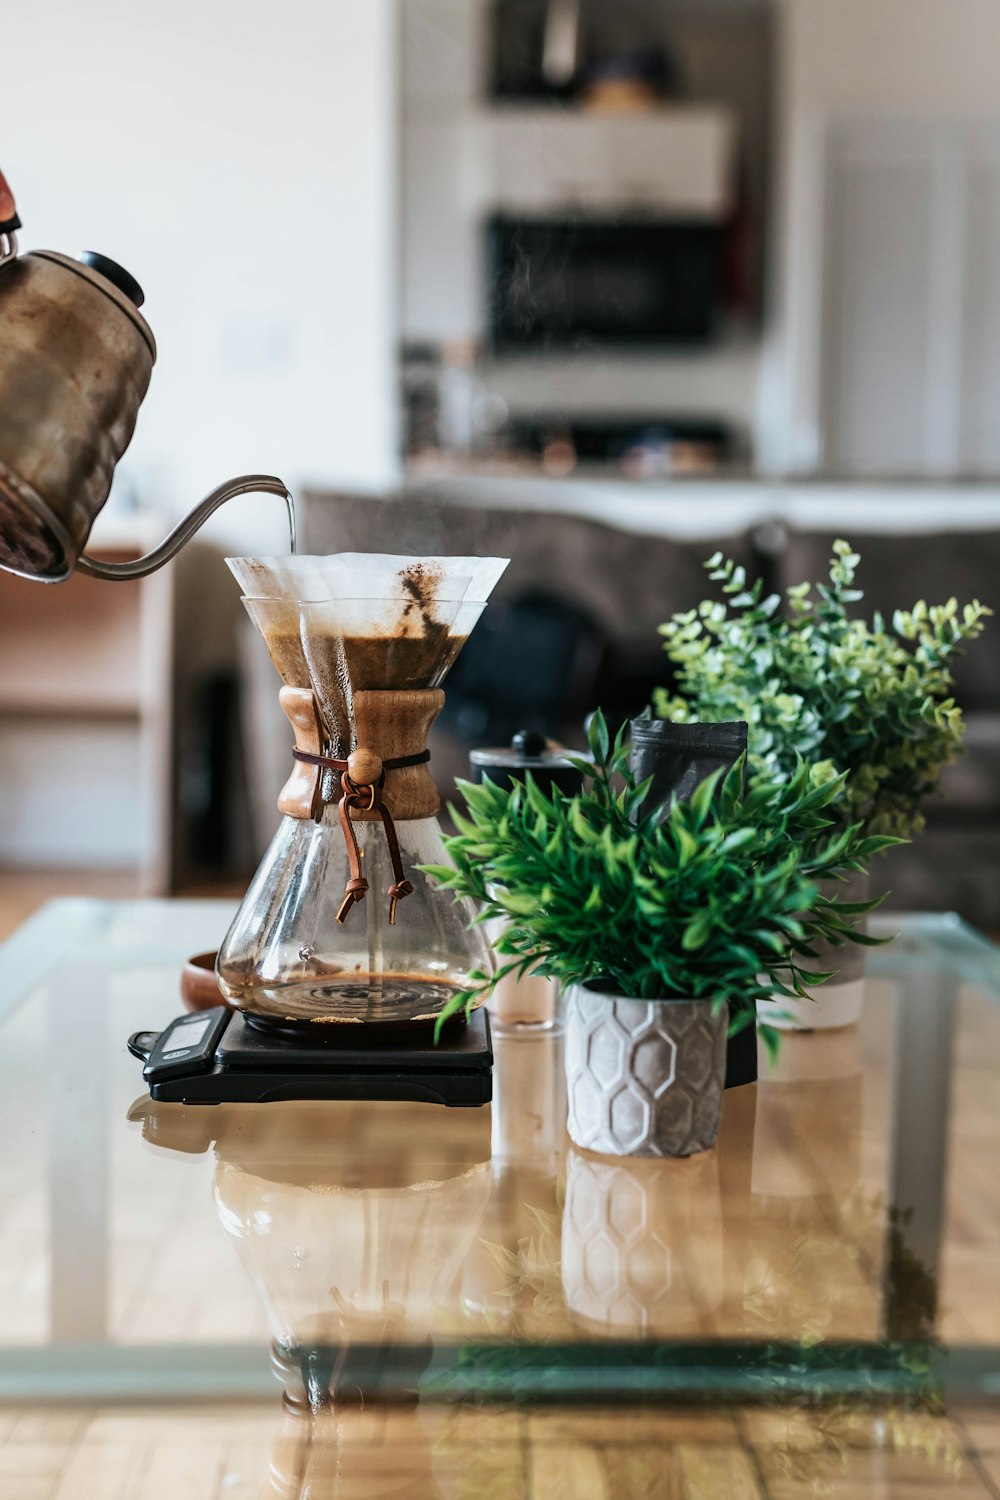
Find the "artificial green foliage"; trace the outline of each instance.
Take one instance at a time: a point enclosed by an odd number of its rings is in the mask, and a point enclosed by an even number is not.
[[[812,786],[805,763],[787,780],[761,778],[744,799],[742,761],[721,781],[721,772],[703,782],[689,802],[675,802],[667,813],[645,805],[649,782],[637,785],[629,770],[623,730],[611,746],[604,718],[597,714],[589,731],[593,761],[577,762],[586,777],[584,791],[570,798],[555,788],[548,796],[529,777],[509,790],[459,782],[467,812],[451,811],[458,833],[444,841],[455,866],[424,867],[442,887],[481,903],[479,921],[500,916],[511,924],[494,945],[503,960],[496,976],[473,975],[474,988],[455,998],[445,1015],[472,1001],[507,973],[549,975],[564,985],[590,980],[623,997],[660,1000],[705,999],[733,1007],[735,1030],[752,1023],[756,999],[798,993],[830,976],[806,968],[815,941],[867,941],[852,928],[872,903],[846,903],[821,894],[817,882],[856,871],[891,840],[861,836],[855,827],[837,827],[831,813],[842,794],[843,777]]]
[[[954,598],[939,607],[920,602],[909,612],[896,611],[890,628],[877,612],[871,621],[849,618],[848,609],[864,597],[854,584],[859,557],[844,540],[835,542],[828,582],[789,587],[787,614],[778,595],[764,596],[760,580],[748,586],[744,569],[717,553],[706,565],[726,600],[707,600],[660,628],[679,680],[677,696],[660,690],[655,707],[661,716],[686,721],[748,720],[751,772],[792,777],[801,758],[810,762],[815,782],[848,773],[840,813],[842,822],[860,821],[867,832],[907,836],[923,827],[922,802],[937,787],[942,770],[962,752],[962,714],[952,698],[951,664],[955,654],[981,634],[990,611],[976,600],[961,608]]]

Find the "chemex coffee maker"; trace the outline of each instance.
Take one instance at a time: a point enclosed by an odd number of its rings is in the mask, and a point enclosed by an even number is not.
[[[440,800],[428,770],[427,732],[445,702],[440,684],[473,627],[506,563],[495,559],[342,554],[325,557],[228,559],[281,678],[280,702],[295,731],[292,772],[277,801],[283,819],[219,951],[215,975],[230,1006],[180,1019],[163,1033],[131,1039],[154,1098],[192,1102],[374,1097],[472,1105],[489,1100],[492,1056],[485,1010],[445,1027],[435,1043],[434,1025],[450,1001],[492,968],[492,950],[470,904],[436,888],[422,867],[447,861],[437,821]]]
[[[491,951],[471,909],[435,888],[419,867],[447,862],[436,821],[439,799],[428,769],[427,732],[443,705],[442,681],[476,622],[507,561],[475,558],[403,558],[383,555],[295,556],[294,514],[289,489],[274,476],[242,476],[217,487],[153,552],[134,562],[107,564],[84,553],[94,520],[107,499],[115,465],[129,443],[155,360],[154,336],[139,311],[144,294],[128,272],[103,255],[18,254],[19,219],[7,184],[0,174],[0,567],[37,582],[62,583],[76,570],[104,579],[139,579],[169,560],[218,506],[243,492],[274,493],[288,505],[292,557],[229,561],[282,679],[281,704],[296,733],[292,774],[278,801],[283,820],[218,955],[217,978],[226,1006],[177,1019],[162,1033],[138,1033],[129,1041],[155,1098],[208,1103],[286,1098],[375,1097],[478,1104],[489,1098],[491,1055],[486,1013],[445,1026],[436,1045],[433,1026],[450,999],[493,965]]]

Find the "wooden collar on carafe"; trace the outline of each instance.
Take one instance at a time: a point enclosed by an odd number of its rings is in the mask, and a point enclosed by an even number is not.
[[[369,888],[361,868],[361,856],[353,823],[381,820],[393,871],[393,883],[389,889],[389,922],[394,924],[397,902],[413,891],[403,868],[394,822],[436,816],[441,802],[428,770],[427,735],[445,700],[442,689],[376,691],[356,691],[352,700],[356,747],[345,759],[326,754],[322,721],[312,690],[283,686],[279,702],[295,731],[294,769],[278,800],[279,810],[287,815],[321,821],[326,806],[337,804],[351,871],[337,920],[343,922],[354,904],[362,901]]]

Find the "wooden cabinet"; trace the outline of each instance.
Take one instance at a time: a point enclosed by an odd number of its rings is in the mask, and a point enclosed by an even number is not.
[[[568,207],[606,208],[614,193],[613,160],[607,121],[578,111],[543,109],[524,109],[509,107],[498,108],[492,117],[491,148],[496,171],[494,207],[504,213],[551,214]]]
[[[43,585],[0,574],[0,865],[25,868],[134,868],[143,894],[165,893],[169,884],[172,585],[169,567],[137,583],[108,583],[77,575],[61,585]],[[103,541],[90,549],[102,557],[120,561],[140,556],[160,535],[136,526],[103,529]]]
[[[690,106],[625,116],[547,109],[502,108],[496,111],[493,127],[493,147],[497,173],[497,206],[506,212],[542,211],[553,214],[564,208],[616,213],[646,211],[668,216],[721,218],[731,209],[735,182],[736,118],[724,107]]]

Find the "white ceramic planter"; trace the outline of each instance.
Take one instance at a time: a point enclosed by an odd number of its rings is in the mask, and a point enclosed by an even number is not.
[[[560,1029],[559,1002],[559,987],[555,981],[541,976],[530,975],[519,978],[515,972],[497,981],[487,1003],[492,1025],[499,1031],[550,1031]],[[509,924],[507,918],[495,917],[485,923],[485,932],[492,945],[504,934]],[[496,960],[498,967],[507,961],[506,955],[496,954]]]
[[[588,986],[573,986],[566,996],[566,1066],[569,1134],[576,1145],[597,1152],[621,1156],[684,1157],[713,1146],[718,1131],[724,1082],[728,1014],[724,1007],[713,1014],[710,1000],[642,1001],[608,995]]]
[[[816,958],[803,961],[807,967],[825,971],[836,971],[835,977],[811,992],[809,998],[777,996],[774,1001],[762,1002],[758,1008],[760,1020],[780,1030],[793,1031],[814,1031],[839,1029],[857,1024],[861,1017],[864,999],[866,947],[848,942],[839,946],[820,942],[816,947]],[[846,882],[832,881],[820,883],[823,893],[850,902],[867,901],[869,893],[869,878],[866,871]],[[859,930],[866,930],[863,918]]]
[[[864,978],[842,984],[832,980],[806,998],[780,996],[772,1002],[764,1002],[760,1008],[760,1019],[780,1030],[789,1031],[818,1031],[839,1029],[855,1025],[860,1019],[863,1007]],[[773,1005],[774,1014],[769,1014]]]

